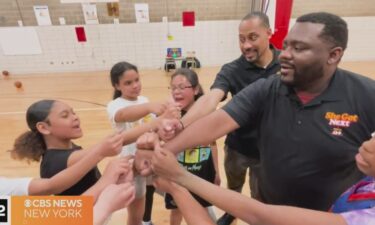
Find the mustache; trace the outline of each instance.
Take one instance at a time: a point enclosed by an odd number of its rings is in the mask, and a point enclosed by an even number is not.
[[[283,66],[294,67],[294,64],[293,64],[288,61],[283,60],[279,60],[280,65]]]
[[[255,51],[257,50],[252,48],[248,48],[243,50],[246,52],[250,52]]]

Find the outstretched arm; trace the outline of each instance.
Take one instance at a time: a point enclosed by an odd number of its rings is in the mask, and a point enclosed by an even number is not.
[[[151,130],[155,130],[157,129],[164,118],[172,118],[179,119],[181,114],[180,109],[178,105],[174,103],[170,103],[166,105],[166,108],[162,114],[156,118],[131,129],[123,131],[122,134],[123,141],[123,145],[126,145],[135,142],[139,136]]]
[[[181,212],[188,225],[215,225],[205,209],[198,203],[186,189],[181,186],[160,177],[156,177],[158,178],[154,178],[153,183],[156,188],[172,195],[174,200],[176,203],[180,212]]]
[[[157,115],[161,115],[165,110],[166,108],[166,104],[158,103],[146,103],[142,104],[131,106],[126,107],[121,109],[117,111],[114,117],[114,121],[117,122],[133,122],[138,120],[142,118],[151,113],[153,113]]]
[[[193,147],[204,144],[209,144],[226,134],[238,128],[239,126],[224,110],[220,109],[196,121],[187,127],[181,132],[173,139],[169,141],[165,144],[164,148],[169,150],[176,154],[182,151],[187,148]]]
[[[95,145],[88,149],[86,149],[75,151],[68,157],[68,161],[67,163],[68,167],[72,166],[73,165],[88,155],[92,153],[90,152],[95,152],[103,157],[112,156],[119,154],[122,148],[122,140],[123,142],[122,132],[116,132],[108,136]],[[91,167],[93,168],[95,165]]]
[[[168,142],[162,147],[176,154],[184,150],[184,149],[194,147],[200,145],[207,145],[218,138],[239,127],[237,123],[223,110],[219,109],[209,115],[198,120],[186,128],[173,139]],[[149,175],[151,172],[147,162],[152,154],[149,150],[154,150],[154,142],[159,141],[159,137],[153,133],[146,133],[137,140],[137,147],[138,149],[135,156],[135,165],[139,173],[143,175]]]
[[[214,182],[216,185],[220,185],[221,183],[220,173],[219,169],[218,160],[218,150],[217,146],[216,141],[211,144],[212,157],[215,170],[216,174],[215,172],[215,178]]]
[[[129,183],[124,183],[122,184],[112,184],[108,186],[103,190],[98,199],[94,207],[94,225],[103,225],[109,216],[115,211],[128,206],[135,198],[135,189],[133,184]]]
[[[335,214],[311,210],[294,207],[284,206],[268,205],[252,199],[233,191],[221,188],[198,177],[188,172],[179,166],[175,158],[175,156],[168,151],[163,150],[159,149],[156,149],[155,154],[152,160],[152,165],[154,172],[158,175],[169,179],[183,186],[225,211],[251,224],[258,225],[299,225],[302,223],[305,225],[346,225],[346,223],[342,216]]]
[[[106,156],[115,154],[119,152],[121,148],[121,136],[116,135],[109,137],[104,140],[113,140],[110,142],[104,141],[103,145],[97,145],[93,147],[90,151],[85,151],[85,155],[77,159],[77,163],[75,163],[71,166],[62,171],[50,178],[44,179],[35,178],[31,181],[28,189],[29,195],[47,195],[59,193],[69,188],[79,181],[82,177],[86,175],[96,164]],[[114,144],[111,146],[103,146],[110,143]]]
[[[183,123],[185,127],[186,127],[198,119],[216,110],[216,108],[221,100],[222,100],[225,94],[223,90],[219,89],[212,89],[207,93],[202,96],[198,99],[184,116],[181,120]]]
[[[178,122],[168,120],[162,121],[158,129],[158,133],[162,140],[169,140],[175,137],[183,128],[188,126],[195,121],[201,118],[214,111],[221,100],[225,94],[221,89],[213,89],[206,94],[205,94],[198,99],[184,116],[181,120],[177,121]]]

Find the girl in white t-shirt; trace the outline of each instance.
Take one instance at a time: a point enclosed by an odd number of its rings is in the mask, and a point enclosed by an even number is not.
[[[113,100],[108,103],[107,108],[108,115],[113,127],[117,130],[128,130],[132,128],[137,127],[153,119],[153,117],[161,115],[166,110],[167,106],[166,104],[156,103],[150,103],[146,97],[140,95],[142,87],[137,67],[127,62],[119,62],[113,66],[110,72],[111,81],[114,91]],[[136,198],[132,204],[128,208],[128,225],[141,224],[143,216],[143,225],[151,224],[151,214],[153,195],[155,188],[151,185],[147,185],[147,192],[146,189],[146,177],[136,176],[135,178],[136,192]],[[123,147],[121,155],[134,155],[136,150],[135,142]]]

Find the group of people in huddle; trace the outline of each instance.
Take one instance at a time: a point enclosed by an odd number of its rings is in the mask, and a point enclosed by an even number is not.
[[[236,217],[250,224],[282,225],[287,224],[367,225],[375,224],[375,143],[375,114],[375,80],[338,68],[348,42],[348,31],[346,22],[338,16],[324,12],[310,13],[299,17],[285,39],[283,48],[280,52],[269,43],[271,32],[267,16],[261,12],[251,12],[242,19],[239,26],[240,57],[222,67],[209,91],[204,94],[195,71],[183,68],[173,71],[169,85],[173,101],[161,103],[151,102],[141,94],[142,85],[137,67],[127,62],[115,63],[110,72],[110,80],[114,89],[113,100],[107,104],[108,117],[115,131],[98,143],[86,149],[76,145],[73,140],[82,137],[79,118],[70,106],[58,100],[41,100],[31,105],[26,111],[26,121],[30,130],[16,138],[11,154],[16,159],[40,162],[40,178],[0,178],[0,195],[94,195],[94,224],[105,224],[112,212],[124,207],[128,210],[127,225],[151,225],[152,200],[155,188],[165,192],[165,207],[171,210],[170,225],[180,225],[183,218],[190,225],[230,224]],[[225,149],[225,168],[229,190],[221,187],[217,149],[215,140],[227,134]],[[247,168],[250,168],[251,198],[240,194]],[[96,166],[103,158],[116,155],[116,159],[110,161],[102,174]],[[209,208],[213,205],[226,212],[218,221]],[[228,91],[233,97],[223,108],[215,110],[219,102],[227,97]]]

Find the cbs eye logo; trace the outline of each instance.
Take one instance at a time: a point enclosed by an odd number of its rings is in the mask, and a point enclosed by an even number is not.
[[[8,199],[0,199],[0,224],[3,223],[7,223],[8,221]]]

